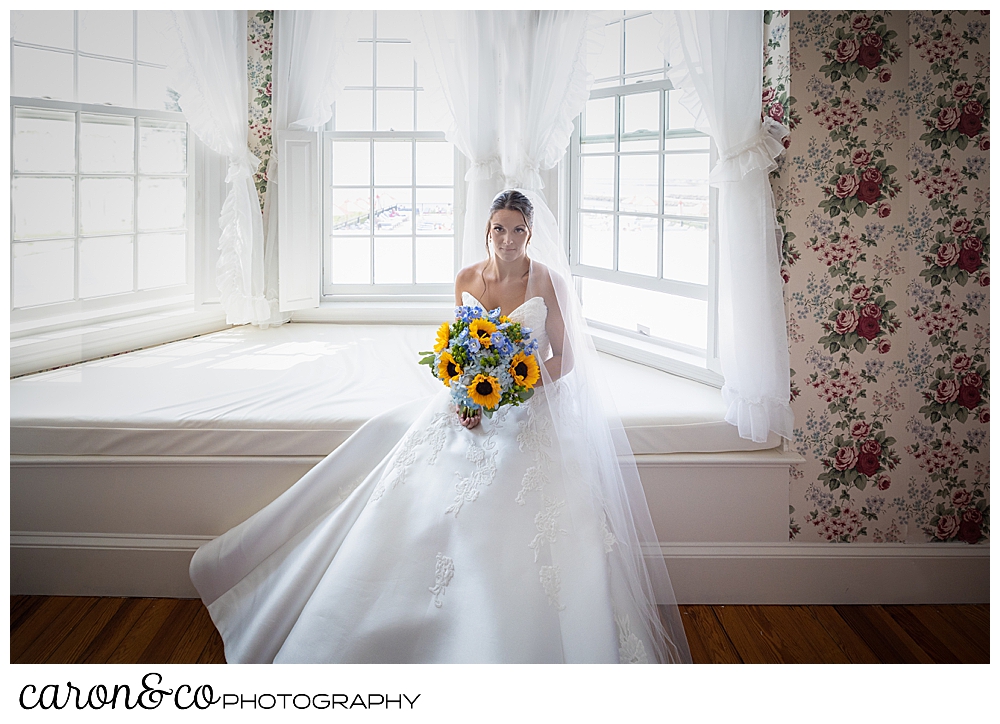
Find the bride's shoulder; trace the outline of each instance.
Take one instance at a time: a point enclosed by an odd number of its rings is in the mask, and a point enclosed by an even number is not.
[[[468,266],[460,270],[456,276],[455,285],[455,290],[457,299],[461,297],[462,292],[468,292],[474,295],[482,289],[476,288],[482,286],[481,281],[481,276],[485,262],[480,261]]]

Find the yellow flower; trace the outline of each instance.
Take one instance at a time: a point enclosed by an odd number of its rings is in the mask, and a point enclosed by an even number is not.
[[[434,352],[438,353],[442,351],[447,347],[450,340],[450,324],[445,321],[437,331],[437,336],[434,348]]]
[[[480,344],[484,347],[489,347],[491,343],[490,336],[498,330],[495,324],[485,319],[476,319],[471,322],[469,326],[469,335],[479,340]]]
[[[454,359],[450,352],[444,351],[441,355],[438,365],[438,375],[445,386],[450,386],[451,381],[459,376],[463,373],[462,369]]]
[[[500,386],[496,378],[480,374],[475,377],[472,383],[467,389],[470,398],[476,403],[487,409],[494,409],[499,403],[501,396]]]
[[[526,387],[530,389],[538,382],[540,375],[539,366],[534,355],[526,355],[522,352],[518,352],[512,360],[509,370],[517,385]]]
[[[508,316],[502,315],[498,318],[498,323],[501,324],[505,324],[510,322],[511,321]]]

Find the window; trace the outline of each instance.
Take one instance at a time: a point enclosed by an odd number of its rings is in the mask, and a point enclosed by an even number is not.
[[[605,348],[612,338],[643,350],[646,362],[658,355],[671,361],[663,367],[678,372],[677,362],[702,369],[701,379],[714,380],[703,371],[717,368],[715,316],[717,282],[713,195],[707,182],[714,151],[709,136],[694,130],[692,117],[682,108],[666,77],[657,42],[660,26],[649,13],[607,12],[606,40],[603,53],[591,61],[590,70],[597,79],[570,145],[570,260],[588,319]]]
[[[426,86],[433,71],[418,67],[411,42],[412,25],[397,13],[379,11],[370,13],[370,36],[361,38],[346,64],[351,74],[323,139],[324,174],[324,293],[342,298],[353,295],[451,295],[457,260],[455,200],[456,151],[445,139],[440,114],[431,107]]]
[[[16,11],[12,13],[12,142],[11,191],[12,200],[11,285],[12,321],[24,322],[192,294],[194,188],[191,175],[193,142],[174,95],[166,86],[162,12],[137,11]]]

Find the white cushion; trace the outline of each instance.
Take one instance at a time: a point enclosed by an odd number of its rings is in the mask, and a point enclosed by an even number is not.
[[[397,325],[290,324],[266,330],[246,326],[10,381],[11,455],[139,455],[320,456],[328,454],[371,416],[400,404],[437,393],[442,387],[426,367],[417,364],[417,352],[432,347],[435,326]],[[776,447],[778,437],[760,446],[740,439],[734,427],[722,421],[725,410],[719,390],[616,358],[602,355],[622,421],[636,454],[743,450]]]

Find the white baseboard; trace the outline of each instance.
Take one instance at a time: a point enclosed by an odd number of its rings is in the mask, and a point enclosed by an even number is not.
[[[789,543],[661,543],[658,551],[665,559],[678,602],[689,604],[779,604],[784,605],[989,603],[989,547],[983,545],[951,544]]]
[[[703,544],[661,543],[658,549],[647,551],[647,555],[663,554],[679,604],[908,604],[989,603],[989,550],[988,546],[879,544],[739,543]],[[193,552],[212,536],[99,534],[13,531],[10,538],[11,594],[197,597],[188,577],[188,565]]]

